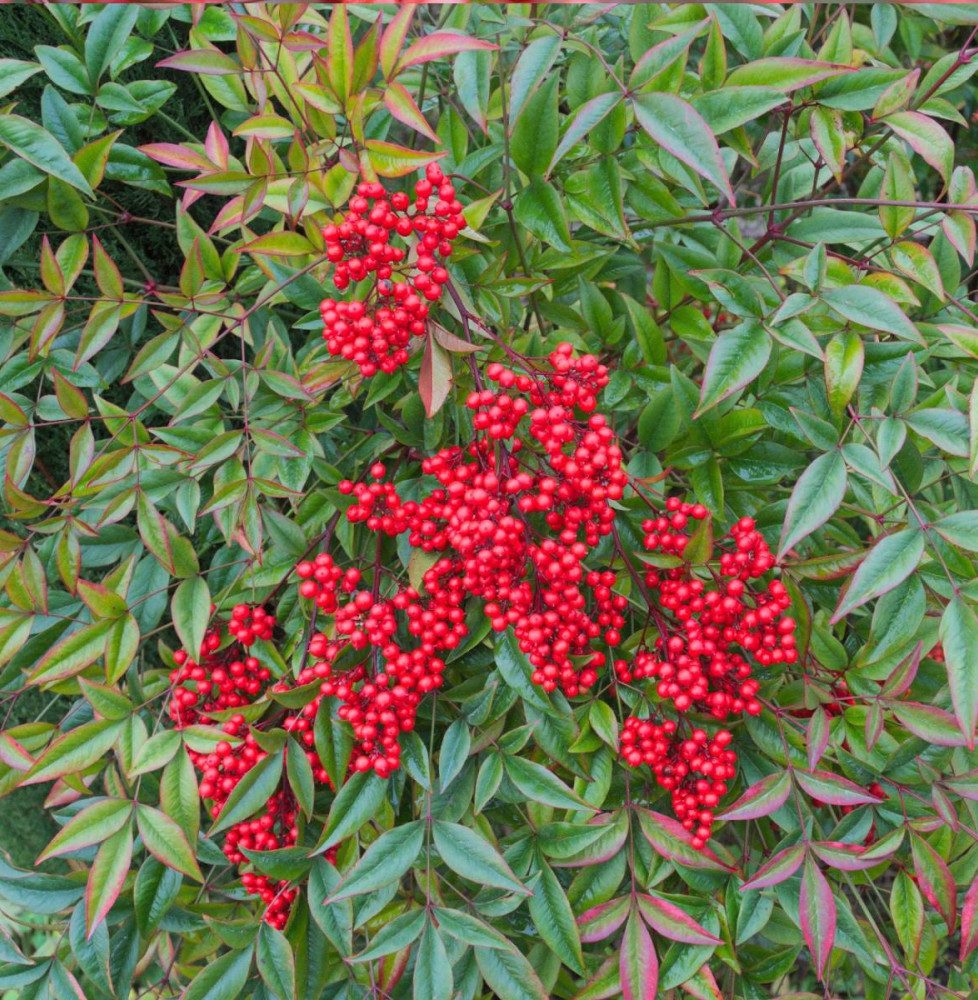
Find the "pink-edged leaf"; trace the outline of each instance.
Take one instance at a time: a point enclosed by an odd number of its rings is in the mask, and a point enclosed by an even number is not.
[[[622,1000],[655,1000],[657,995],[658,977],[658,960],[650,934],[636,911],[632,910],[629,916],[621,944],[619,959],[620,984]]]
[[[829,721],[826,713],[822,707],[818,706],[810,718],[806,733],[806,744],[809,769],[814,770],[827,749],[830,735]]]
[[[906,657],[896,666],[883,683],[880,693],[882,697],[899,698],[911,687],[916,676],[923,651],[923,642],[919,641],[910,655]]]
[[[776,811],[784,804],[791,792],[790,772],[782,771],[765,777],[747,789],[734,804],[715,818],[722,820],[750,820],[767,816]]]
[[[864,804],[878,804],[881,799],[847,779],[829,772],[819,770],[805,771],[796,769],[793,774],[797,783],[811,798],[827,804],[849,806]]]
[[[409,92],[402,84],[396,81],[392,81],[384,88],[384,103],[391,115],[399,121],[437,143],[440,141]]]
[[[878,858],[868,858],[864,855],[862,847],[858,845],[827,841],[825,842],[814,842],[810,845],[813,853],[829,866],[838,870],[847,871],[854,871],[866,869],[879,864],[882,859]]]
[[[9,767],[17,771],[25,771],[30,769],[35,761],[18,741],[6,733],[0,733],[0,760]]]
[[[960,595],[956,595],[945,608],[941,618],[940,637],[945,656],[945,665],[955,717],[970,749],[974,746],[975,731],[978,724],[978,674],[975,670],[975,665],[978,660],[978,614]]]
[[[961,923],[961,940],[959,956],[962,963],[978,946],[978,877],[976,877],[969,888],[962,903],[960,919]]]
[[[441,408],[448,396],[452,382],[451,362],[449,356],[435,341],[432,337],[427,337],[420,370],[418,387],[420,396],[425,408],[426,416],[430,419]]]
[[[639,909],[643,917],[652,929],[669,939],[689,944],[700,945],[712,945],[722,943],[720,939],[709,932],[679,907],[669,901],[646,894],[639,894],[637,898]]]
[[[854,68],[846,65],[802,59],[794,57],[778,56],[751,60],[733,70],[725,82],[725,86],[766,86],[787,93],[826,79],[852,72]]]
[[[576,921],[580,931],[580,938],[582,943],[592,943],[605,939],[613,934],[624,922],[629,912],[629,897],[619,897],[589,909],[579,916]]]
[[[954,933],[957,911],[957,892],[954,879],[945,862],[932,846],[924,839],[912,833],[911,838],[912,855],[917,883],[927,899],[939,912],[947,925],[949,933]]]
[[[965,259],[968,263],[970,268],[973,264],[976,251],[976,226],[974,218],[966,212],[961,210],[954,210],[945,215],[941,223],[944,234],[952,245]]]
[[[402,7],[389,23],[382,36],[380,46],[380,61],[382,73],[385,79],[390,78],[396,64],[411,24],[414,8],[414,4],[407,4]]]
[[[632,101],[637,121],[653,141],[709,181],[727,196],[731,205],[735,204],[735,197],[715,137],[704,119],[689,103],[673,94],[662,92],[654,92],[635,96]]]
[[[953,832],[958,832],[960,824],[954,804],[942,787],[938,783],[931,786],[932,801],[938,815]]]
[[[221,170],[227,170],[229,162],[229,147],[228,142],[217,122],[211,121],[205,140],[205,150],[212,163]]]
[[[939,172],[945,181],[949,180],[954,164],[954,144],[946,130],[931,118],[917,111],[898,111],[881,120],[910,145],[913,150],[920,155],[922,159]]]
[[[433,321],[429,320],[429,325],[436,341],[448,352],[465,354],[474,353],[486,349],[487,345],[479,345],[470,343],[460,338]]]
[[[864,726],[864,736],[866,743],[868,749],[873,749],[882,734],[884,726],[884,718],[882,709],[879,701],[875,700],[870,703],[869,709],[866,715]]]
[[[812,956],[819,981],[824,981],[827,962],[833,945],[836,928],[836,908],[832,891],[825,877],[811,858],[806,857],[801,885],[799,914],[802,933]]]
[[[693,976],[681,985],[682,991],[697,1000],[726,1000],[709,965],[704,964]]]
[[[867,860],[881,861],[892,857],[901,847],[906,835],[906,829],[901,825],[862,851],[862,857]]]
[[[894,702],[891,707],[894,715],[909,732],[926,742],[945,747],[958,747],[968,745],[965,737],[952,714],[934,706],[913,702]]]
[[[378,174],[385,177],[399,177],[411,174],[430,163],[442,158],[446,155],[446,151],[428,152],[418,151],[382,140],[368,139],[365,144],[371,165]]]
[[[769,887],[780,883],[791,877],[797,870],[801,864],[804,857],[804,845],[796,844],[779,852],[757,870],[751,878],[742,885],[742,891]]]
[[[669,860],[678,862],[689,867],[710,870],[733,871],[733,866],[725,863],[709,848],[695,848],[692,843],[692,834],[673,818],[642,808],[637,808],[636,812],[642,834],[658,854]]]
[[[129,873],[133,847],[131,825],[127,825],[103,842],[97,853],[88,878],[85,895],[87,938],[91,937],[97,926],[102,922],[121,892]]]
[[[205,75],[234,75],[242,72],[242,66],[224,53],[215,49],[193,49],[176,53],[156,63],[156,67],[182,70]]]
[[[396,73],[409,67],[469,50],[496,50],[498,45],[454,32],[436,32],[416,40],[410,45],[397,62]]]
[[[957,795],[971,801],[978,801],[978,768],[950,778],[942,778],[942,784]]]
[[[154,160],[167,166],[189,170],[203,170],[208,171],[213,169],[214,164],[203,155],[186,147],[171,143],[153,143],[136,147],[142,152]]]

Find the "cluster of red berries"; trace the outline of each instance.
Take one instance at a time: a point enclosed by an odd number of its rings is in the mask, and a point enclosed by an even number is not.
[[[615,571],[584,567],[593,546],[612,531],[615,501],[622,499],[627,480],[619,447],[605,415],[594,412],[599,391],[608,383],[608,370],[592,355],[575,356],[570,344],[561,344],[549,355],[547,370],[535,369],[532,376],[494,364],[487,367],[486,377],[499,388],[474,391],[466,402],[473,414],[474,438],[466,448],[449,447],[423,460],[422,471],[439,483],[418,501],[402,499],[379,462],[370,469],[372,483],[340,482],[339,491],[356,499],[346,511],[348,520],[385,535],[407,534],[410,545],[438,558],[423,576],[423,587],[382,588],[376,567],[369,582],[357,570],[341,570],[327,553],[299,564],[300,594],[334,617],[331,640],[317,635],[309,648],[322,695],[342,701],[338,714],[352,725],[356,741],[352,767],[386,776],[399,765],[398,734],[412,729],[420,697],[441,686],[446,654],[466,638],[465,602],[477,598],[495,631],[511,629],[529,662],[534,682],[572,697],[593,687],[608,658],[604,647],[617,646],[628,601],[614,591]],[[355,665],[337,673],[331,665],[346,648],[355,652]]]
[[[659,635],[652,648],[640,648],[633,663],[616,660],[616,674],[622,683],[654,679],[656,696],[680,713],[679,721],[667,720],[658,726],[647,720],[629,719],[622,737],[621,757],[631,765],[649,764],[661,785],[672,792],[675,812],[700,846],[710,834],[714,807],[726,789],[725,781],[735,773],[736,752],[729,748],[730,734],[722,729],[710,740],[702,729],[687,731],[686,713],[695,712],[721,720],[740,713],[760,714],[759,683],[752,675],[752,660],[766,666],[797,662],[795,620],[784,615],[792,602],[783,584],[775,579],[762,586],[755,582],[774,567],[775,559],[752,518],[743,517],[718,541],[719,555],[702,575],[687,561],[667,569],[650,567],[643,576],[645,585],[656,600]],[[709,516],[704,506],[668,498],[664,512],[643,522],[645,549],[660,555],[681,558],[691,539],[691,528]]]
[[[182,650],[174,653],[175,668],[170,672],[171,694],[167,710],[177,729],[200,723],[220,727],[227,738],[216,743],[210,752],[196,752],[188,748],[189,756],[200,776],[199,794],[208,803],[211,816],[216,817],[243,776],[269,755],[249,728],[244,715],[234,711],[258,700],[269,690],[288,690],[288,682],[273,680],[271,670],[245,651],[258,640],[271,641],[276,621],[263,607],[236,605],[225,627],[215,626],[205,634],[198,663]],[[296,800],[286,781],[268,800],[261,814],[232,826],[226,833],[223,850],[230,863],[245,867],[251,863],[246,851],[268,851],[296,845],[298,835]],[[259,872],[247,871],[242,874],[242,885],[266,904],[264,920],[281,930],[287,921],[296,892],[287,881],[276,881]],[[330,783],[316,751],[308,714],[288,712],[281,726],[287,731],[297,731],[317,783]]]
[[[342,222],[328,225],[322,230],[327,259],[334,263],[333,282],[336,288],[344,291],[351,283],[372,282],[365,299],[347,302],[326,298],[320,305],[328,353],[355,362],[364,377],[393,372],[408,361],[410,339],[424,334],[430,303],[437,301],[449,277],[443,261],[452,253],[452,243],[466,224],[454,188],[437,164],[428,164],[424,178],[415,183],[413,205],[407,192],[388,193],[380,182],[361,182]],[[416,239],[414,261],[409,263],[410,245],[392,245],[391,238]]]

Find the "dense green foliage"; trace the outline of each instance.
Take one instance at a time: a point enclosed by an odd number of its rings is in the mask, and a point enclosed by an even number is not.
[[[61,832],[35,875],[24,856],[0,858],[0,997],[260,999],[721,997],[969,997],[978,987],[978,583],[978,327],[975,256],[978,15],[970,5],[680,5],[62,5],[6,10],[0,22],[0,582],[0,796],[15,811],[41,788]],[[362,480],[379,459],[404,498],[431,491],[420,460],[474,435],[467,399],[493,361],[532,371],[562,341],[598,356],[611,375],[598,403],[620,441],[630,484],[586,566],[612,569],[628,608],[616,656],[629,663],[671,627],[642,575],[653,566],[712,584],[725,534],[745,516],[757,520],[792,604],[798,662],[751,663],[763,711],[718,721],[693,709],[697,726],[729,728],[739,761],[705,851],[695,848],[650,768],[625,766],[618,741],[627,717],[670,716],[653,680],[617,678],[609,663],[589,692],[541,691],[511,631],[492,632],[476,600],[467,605],[470,634],[401,741],[402,765],[389,779],[345,776],[353,738],[330,708],[316,710],[315,750],[339,793],[313,779],[280,719],[316,692],[264,693],[246,713],[264,757],[212,826],[188,752],[208,752],[223,735],[211,724],[175,731],[168,711],[175,652],[198,654],[206,629],[240,604],[264,605],[278,620],[274,639],[253,649],[276,678],[294,679],[309,662],[309,636],[334,624],[297,595],[295,563],[317,552],[417,587],[429,565],[409,543],[352,526],[341,480]],[[406,192],[434,161],[453,179],[467,223],[449,260],[450,284],[405,367],[368,378],[326,349],[318,303],[336,292],[321,229],[342,216],[359,180]],[[271,926],[220,848],[229,825],[257,813],[280,788],[299,801],[298,846],[249,855],[254,871],[299,890],[283,931]],[[682,557],[646,551],[642,523],[669,495],[709,511]]]

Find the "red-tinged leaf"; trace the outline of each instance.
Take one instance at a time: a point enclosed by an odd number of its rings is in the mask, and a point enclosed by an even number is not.
[[[391,81],[384,90],[384,103],[391,115],[399,121],[435,142],[440,142],[439,138],[428,123],[420,109],[407,89],[400,83],[396,81]]]
[[[959,956],[962,963],[978,946],[978,877],[976,877],[969,888],[962,903],[960,919],[961,923],[961,940]]]
[[[227,170],[229,163],[229,144],[218,122],[212,121],[208,129],[204,144],[206,153],[211,163],[220,170]]]
[[[389,79],[398,60],[412,20],[414,8],[414,4],[405,4],[392,19],[383,33],[380,45],[380,62],[382,73],[385,79]]]
[[[619,962],[620,982],[623,1000],[655,1000],[657,995],[658,977],[658,960],[651,937],[637,911],[633,910],[629,916],[621,944]]]
[[[587,910],[576,919],[580,932],[581,943],[592,943],[603,940],[612,935],[624,922],[628,915],[630,906],[628,897],[623,896],[598,905]]]
[[[920,739],[939,746],[950,747],[966,746],[967,742],[954,717],[951,713],[937,707],[914,702],[894,702],[891,706],[893,713],[905,728]]]
[[[212,170],[214,165],[203,155],[184,146],[170,143],[154,143],[141,146],[137,148],[146,155],[164,165],[187,170]]]
[[[87,938],[91,937],[97,926],[102,922],[121,892],[130,869],[133,847],[131,827],[127,825],[102,844],[97,853],[89,875],[85,895]]]
[[[304,256],[315,252],[315,249],[306,237],[300,233],[288,231],[280,231],[265,234],[236,248],[239,252],[245,252],[258,255],[281,256],[285,257]]]
[[[21,784],[25,785],[49,781],[66,775],[83,771],[103,758],[120,734],[123,723],[116,721],[99,720],[79,726],[55,740],[39,757]]]
[[[487,345],[479,345],[473,344],[456,336],[433,321],[429,320],[429,326],[432,331],[435,340],[448,352],[465,354],[472,353],[485,349]]]
[[[779,852],[756,871],[753,876],[742,885],[742,891],[765,888],[778,884],[793,876],[804,859],[804,845],[796,844]]]
[[[968,263],[969,267],[973,266],[976,250],[976,226],[974,218],[966,212],[961,210],[956,210],[948,213],[944,217],[941,224],[944,234],[952,245]]]
[[[899,698],[908,691],[916,677],[923,650],[923,641],[917,643],[912,653],[899,663],[885,680],[880,691],[882,697]]]
[[[205,75],[231,75],[243,73],[242,66],[236,62],[229,56],[216,49],[193,49],[176,53],[156,63],[157,68],[166,68],[182,70]]]
[[[446,155],[446,151],[432,152],[421,152],[389,142],[381,140],[368,139],[365,144],[370,163],[378,175],[386,177],[398,177],[413,173],[430,163],[437,161]]]
[[[719,821],[756,819],[767,816],[776,811],[784,804],[791,792],[791,783],[789,771],[781,771],[767,776],[750,787],[727,809],[716,817]]]
[[[825,841],[827,842],[814,842],[810,845],[814,854],[831,867],[843,871],[856,871],[872,867],[880,863],[881,858],[865,857],[861,846],[857,845]]]
[[[806,733],[806,744],[809,769],[814,770],[827,749],[830,735],[830,729],[827,715],[823,708],[819,705],[810,718]]]
[[[735,204],[735,197],[715,137],[704,119],[689,103],[673,94],[662,92],[654,92],[635,96],[632,101],[637,121],[653,141],[705,178],[726,195],[731,205]]]
[[[824,981],[827,962],[833,945],[836,928],[836,909],[831,887],[811,857],[805,859],[800,895],[800,922],[803,935],[812,956],[819,981]]]
[[[826,804],[849,806],[864,804],[878,804],[881,799],[847,779],[829,772],[817,770],[808,772],[796,769],[793,773],[797,784],[812,798]]]
[[[352,91],[354,50],[345,4],[335,4],[328,24],[327,67],[327,75],[330,86],[340,103],[345,108]]]
[[[118,267],[106,252],[97,236],[92,235],[93,253],[93,264],[96,281],[100,290],[108,299],[122,299],[124,294],[122,277]]]
[[[639,894],[637,898],[640,912],[651,928],[666,938],[684,943],[698,945],[712,945],[722,943],[720,939],[709,932],[679,907],[664,899],[645,894]]]
[[[202,882],[203,876],[186,835],[177,823],[162,811],[140,803],[137,807],[137,823],[145,848],[164,865]]]
[[[117,798],[109,798],[91,804],[75,815],[54,837],[44,850],[38,855],[37,862],[104,842],[129,822],[132,813],[133,802]]]
[[[454,32],[436,32],[419,39],[412,43],[397,62],[395,74],[409,67],[469,50],[496,50],[498,45]]]
[[[906,835],[905,828],[901,826],[888,833],[870,846],[863,850],[862,857],[867,860],[881,861],[892,857],[901,847]]]
[[[692,834],[683,828],[682,824],[673,818],[642,808],[636,808],[640,830],[650,844],[659,854],[667,859],[693,868],[729,871],[733,870],[731,866],[722,862],[716,854],[708,848],[695,848],[692,843]]]
[[[975,731],[978,724],[978,672],[975,668],[978,661],[978,616],[975,611],[960,595],[956,595],[946,607],[941,618],[940,637],[944,652],[948,682],[956,720],[969,748],[974,746]]]
[[[34,765],[34,760],[18,741],[6,733],[0,733],[0,760],[10,768],[17,771],[27,771]]]
[[[978,768],[953,777],[942,779],[942,784],[956,795],[971,801],[978,801]]]
[[[426,340],[419,377],[418,387],[420,396],[425,408],[426,415],[429,419],[441,408],[448,396],[452,382],[451,362],[448,354],[429,336]]]
[[[922,159],[939,172],[946,183],[949,179],[954,165],[954,144],[946,130],[931,118],[917,111],[898,111],[881,120],[906,142]]]
[[[960,824],[954,804],[945,791],[937,783],[931,787],[931,797],[936,813],[945,824],[955,833],[959,830]]]
[[[928,900],[939,912],[947,925],[949,934],[954,932],[957,913],[957,892],[954,879],[946,863],[932,846],[926,840],[911,832],[911,844],[914,869],[918,885]]]
[[[51,647],[37,664],[31,676],[31,682],[36,685],[50,684],[77,675],[101,658],[104,652],[106,635],[113,623],[108,619],[101,619],[72,633]]]

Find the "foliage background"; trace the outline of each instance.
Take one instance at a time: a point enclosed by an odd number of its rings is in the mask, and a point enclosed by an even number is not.
[[[307,627],[288,574],[340,508],[336,483],[402,444],[414,459],[466,435],[467,364],[431,342],[443,405],[425,421],[417,356],[407,370],[363,384],[324,353],[317,307],[328,278],[318,230],[347,200],[357,162],[406,183],[435,148],[458,180],[472,231],[453,263],[453,281],[473,313],[514,350],[539,357],[562,338],[599,353],[617,369],[604,396],[636,476],[707,505],[719,530],[750,514],[777,548],[804,639],[804,669],[761,672],[766,713],[737,725],[742,815],[718,830],[715,864],[636,819],[603,712],[534,691],[512,646],[479,644],[454,664],[448,693],[424,707],[411,761],[344,843],[337,865],[345,873],[371,841],[424,808],[476,830],[535,891],[536,905],[491,889],[480,894],[440,860],[430,882],[422,863],[361,898],[349,938],[303,904],[283,939],[264,930],[212,842],[196,841],[207,890],[188,875],[149,903],[128,876],[102,930],[88,942],[74,922],[95,842],[33,876],[0,866],[0,987],[20,996],[181,996],[323,996],[446,995],[435,946],[395,940],[391,954],[352,964],[341,957],[377,944],[381,926],[433,899],[486,921],[460,936],[427,934],[450,956],[457,996],[647,996],[649,960],[637,931],[582,945],[575,917],[640,885],[681,909],[724,943],[691,944],[655,928],[659,989],[695,996],[968,996],[975,988],[976,827],[973,737],[978,698],[975,598],[978,319],[974,313],[974,9],[968,5],[482,5],[416,8],[405,45],[436,31],[454,31],[497,47],[449,52],[397,71],[392,41],[370,58],[372,24],[389,25],[396,7],[346,6],[359,58],[342,64],[345,24],[328,4],[226,6],[6,6],[0,24],[0,79],[0,453],[5,464],[0,673],[5,726],[35,760],[62,730],[117,716],[123,726],[111,752],[70,759],[57,790],[78,770],[87,796],[111,793],[157,805],[163,757],[132,778],[141,745],[158,730],[171,652],[203,631],[209,605],[272,599],[284,628],[279,670],[294,670]],[[4,846],[24,869],[50,837],[22,765],[9,752],[0,759]],[[496,750],[550,768],[556,779],[530,795],[507,777],[485,798]],[[580,795],[623,837],[610,863],[592,843],[566,862],[563,846],[590,818]],[[618,518],[627,549],[639,553],[642,503],[630,497]],[[339,812],[323,794],[307,833],[310,845]],[[677,95],[700,117],[683,129],[661,95]],[[661,792],[642,775],[638,803],[668,814]],[[819,797],[782,774],[824,773]],[[44,127],[42,155],[25,137],[17,116]],[[781,880],[742,890],[772,858]],[[248,204],[244,224],[219,215],[235,197]],[[183,146],[183,162],[158,162],[160,142]],[[360,541],[341,528],[333,546],[352,558]],[[66,797],[53,816],[62,824],[84,804]],[[439,321],[462,335],[458,312],[445,303]],[[473,324],[469,332],[494,360],[500,349]],[[392,76],[423,112],[390,98]],[[858,799],[875,782],[888,797],[876,805]],[[620,722],[622,708],[609,688],[600,699]],[[390,546],[389,563],[408,572],[404,550]],[[641,968],[624,984],[619,953]],[[220,164],[218,133],[235,161]]]

